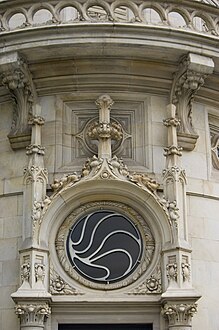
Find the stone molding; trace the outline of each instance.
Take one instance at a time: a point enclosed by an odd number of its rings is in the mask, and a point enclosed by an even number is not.
[[[1,62],[0,68],[1,76],[0,76],[2,85],[6,87],[10,93],[13,103],[13,119],[10,134],[9,132],[8,136],[12,149],[16,150],[17,149],[23,148],[29,145],[31,140],[31,126],[29,126],[29,120],[32,115],[33,110],[33,106],[35,99],[35,91],[33,83],[31,74],[28,68],[28,65],[25,60],[16,53],[13,53],[6,56],[1,56],[0,60]]]
[[[201,88],[204,83],[207,76],[213,73],[214,63],[212,59],[210,58],[195,54],[190,53],[181,59],[178,69],[174,76],[170,98],[170,103],[176,105],[176,109],[177,115],[180,120],[177,133],[179,145],[185,150],[190,151],[194,149],[198,138],[198,134],[194,130],[192,122],[192,107],[194,98],[199,89]]]
[[[201,1],[192,1],[182,0],[179,5],[177,0],[164,2],[160,0],[153,4],[148,0],[141,3],[136,0],[132,0],[126,1],[126,10],[122,14],[120,7],[125,4],[121,1],[117,1],[99,0],[93,1],[91,5],[89,0],[84,0],[79,2],[62,0],[48,3],[38,6],[33,0],[29,0],[23,7],[21,1],[16,1],[16,5],[11,8],[11,4],[3,3],[0,7],[1,12],[0,25],[1,33],[7,33],[14,30],[21,30],[36,28],[47,25],[57,27],[63,24],[79,24],[82,22],[109,22],[113,23],[117,22],[128,23],[139,25],[158,27],[177,29],[203,34],[210,36],[216,36],[219,34],[217,24],[217,14],[219,10],[218,6],[209,5],[205,4]],[[61,12],[63,8],[68,7],[70,3],[75,10],[74,17],[67,21],[62,17]],[[177,26],[171,21],[170,13],[174,10],[177,6],[177,11],[184,23]],[[43,22],[39,23],[35,20],[34,16],[40,9],[46,9],[49,14]],[[147,18],[144,12],[145,8],[150,8],[156,11],[159,20],[154,21]],[[23,14],[23,23],[13,26],[10,22],[17,13]],[[201,20],[202,24],[201,28],[196,25],[195,16]],[[202,12],[201,16],[198,12]],[[129,10],[130,15],[127,14]]]

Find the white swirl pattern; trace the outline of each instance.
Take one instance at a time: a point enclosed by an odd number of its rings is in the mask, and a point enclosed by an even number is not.
[[[142,251],[142,242],[140,234],[136,227],[124,216],[118,213],[111,211],[104,211],[100,211],[94,212],[80,219],[71,229],[67,239],[66,247],[68,257],[73,267],[83,276],[93,281],[107,283],[118,281],[127,276],[136,268],[141,257]]]

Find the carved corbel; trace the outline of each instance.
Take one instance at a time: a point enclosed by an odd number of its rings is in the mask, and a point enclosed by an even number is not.
[[[13,103],[13,116],[11,130],[8,135],[11,146],[14,150],[26,147],[30,144],[31,138],[31,127],[28,122],[28,121],[32,114],[32,109],[35,97],[35,93],[32,78],[27,64],[24,59],[20,57],[17,53],[13,53],[6,56],[0,57],[0,73],[1,83],[7,88],[10,93]]]
[[[170,103],[175,104],[177,112],[177,116],[180,120],[180,125],[177,132],[178,140],[179,145],[185,150],[190,151],[194,149],[198,138],[198,135],[193,126],[192,121],[192,107],[194,98],[199,89],[201,88],[204,83],[207,76],[213,73],[214,63],[212,59],[207,57],[195,54],[189,53],[187,56],[183,57],[179,65],[178,71],[175,73],[170,96]]]

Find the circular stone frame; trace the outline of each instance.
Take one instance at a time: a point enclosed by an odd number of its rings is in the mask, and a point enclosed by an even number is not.
[[[56,252],[60,263],[65,271],[69,276],[83,285],[93,289],[108,290],[121,288],[129,285],[142,276],[147,270],[153,258],[155,247],[155,241],[151,231],[144,218],[131,207],[123,203],[111,201],[99,201],[87,203],[77,208],[70,213],[59,228],[55,242]],[[137,227],[142,239],[142,253],[140,263],[131,274],[117,282],[113,283],[100,283],[92,281],[84,277],[77,271],[73,267],[67,255],[66,246],[66,241],[70,230],[75,223],[84,216],[92,212],[106,210],[117,212],[126,217]]]

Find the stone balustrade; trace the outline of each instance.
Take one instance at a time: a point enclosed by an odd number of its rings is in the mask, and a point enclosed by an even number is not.
[[[192,33],[202,34],[210,36],[219,36],[219,4],[218,0],[207,0],[197,1],[184,0],[180,1],[174,0],[163,1],[157,0],[152,1],[126,0],[73,0],[41,1],[37,3],[33,0],[10,0],[6,1],[0,1],[0,35],[26,30],[48,27],[89,23],[108,23],[106,22],[129,24],[166,29],[183,30]]]

